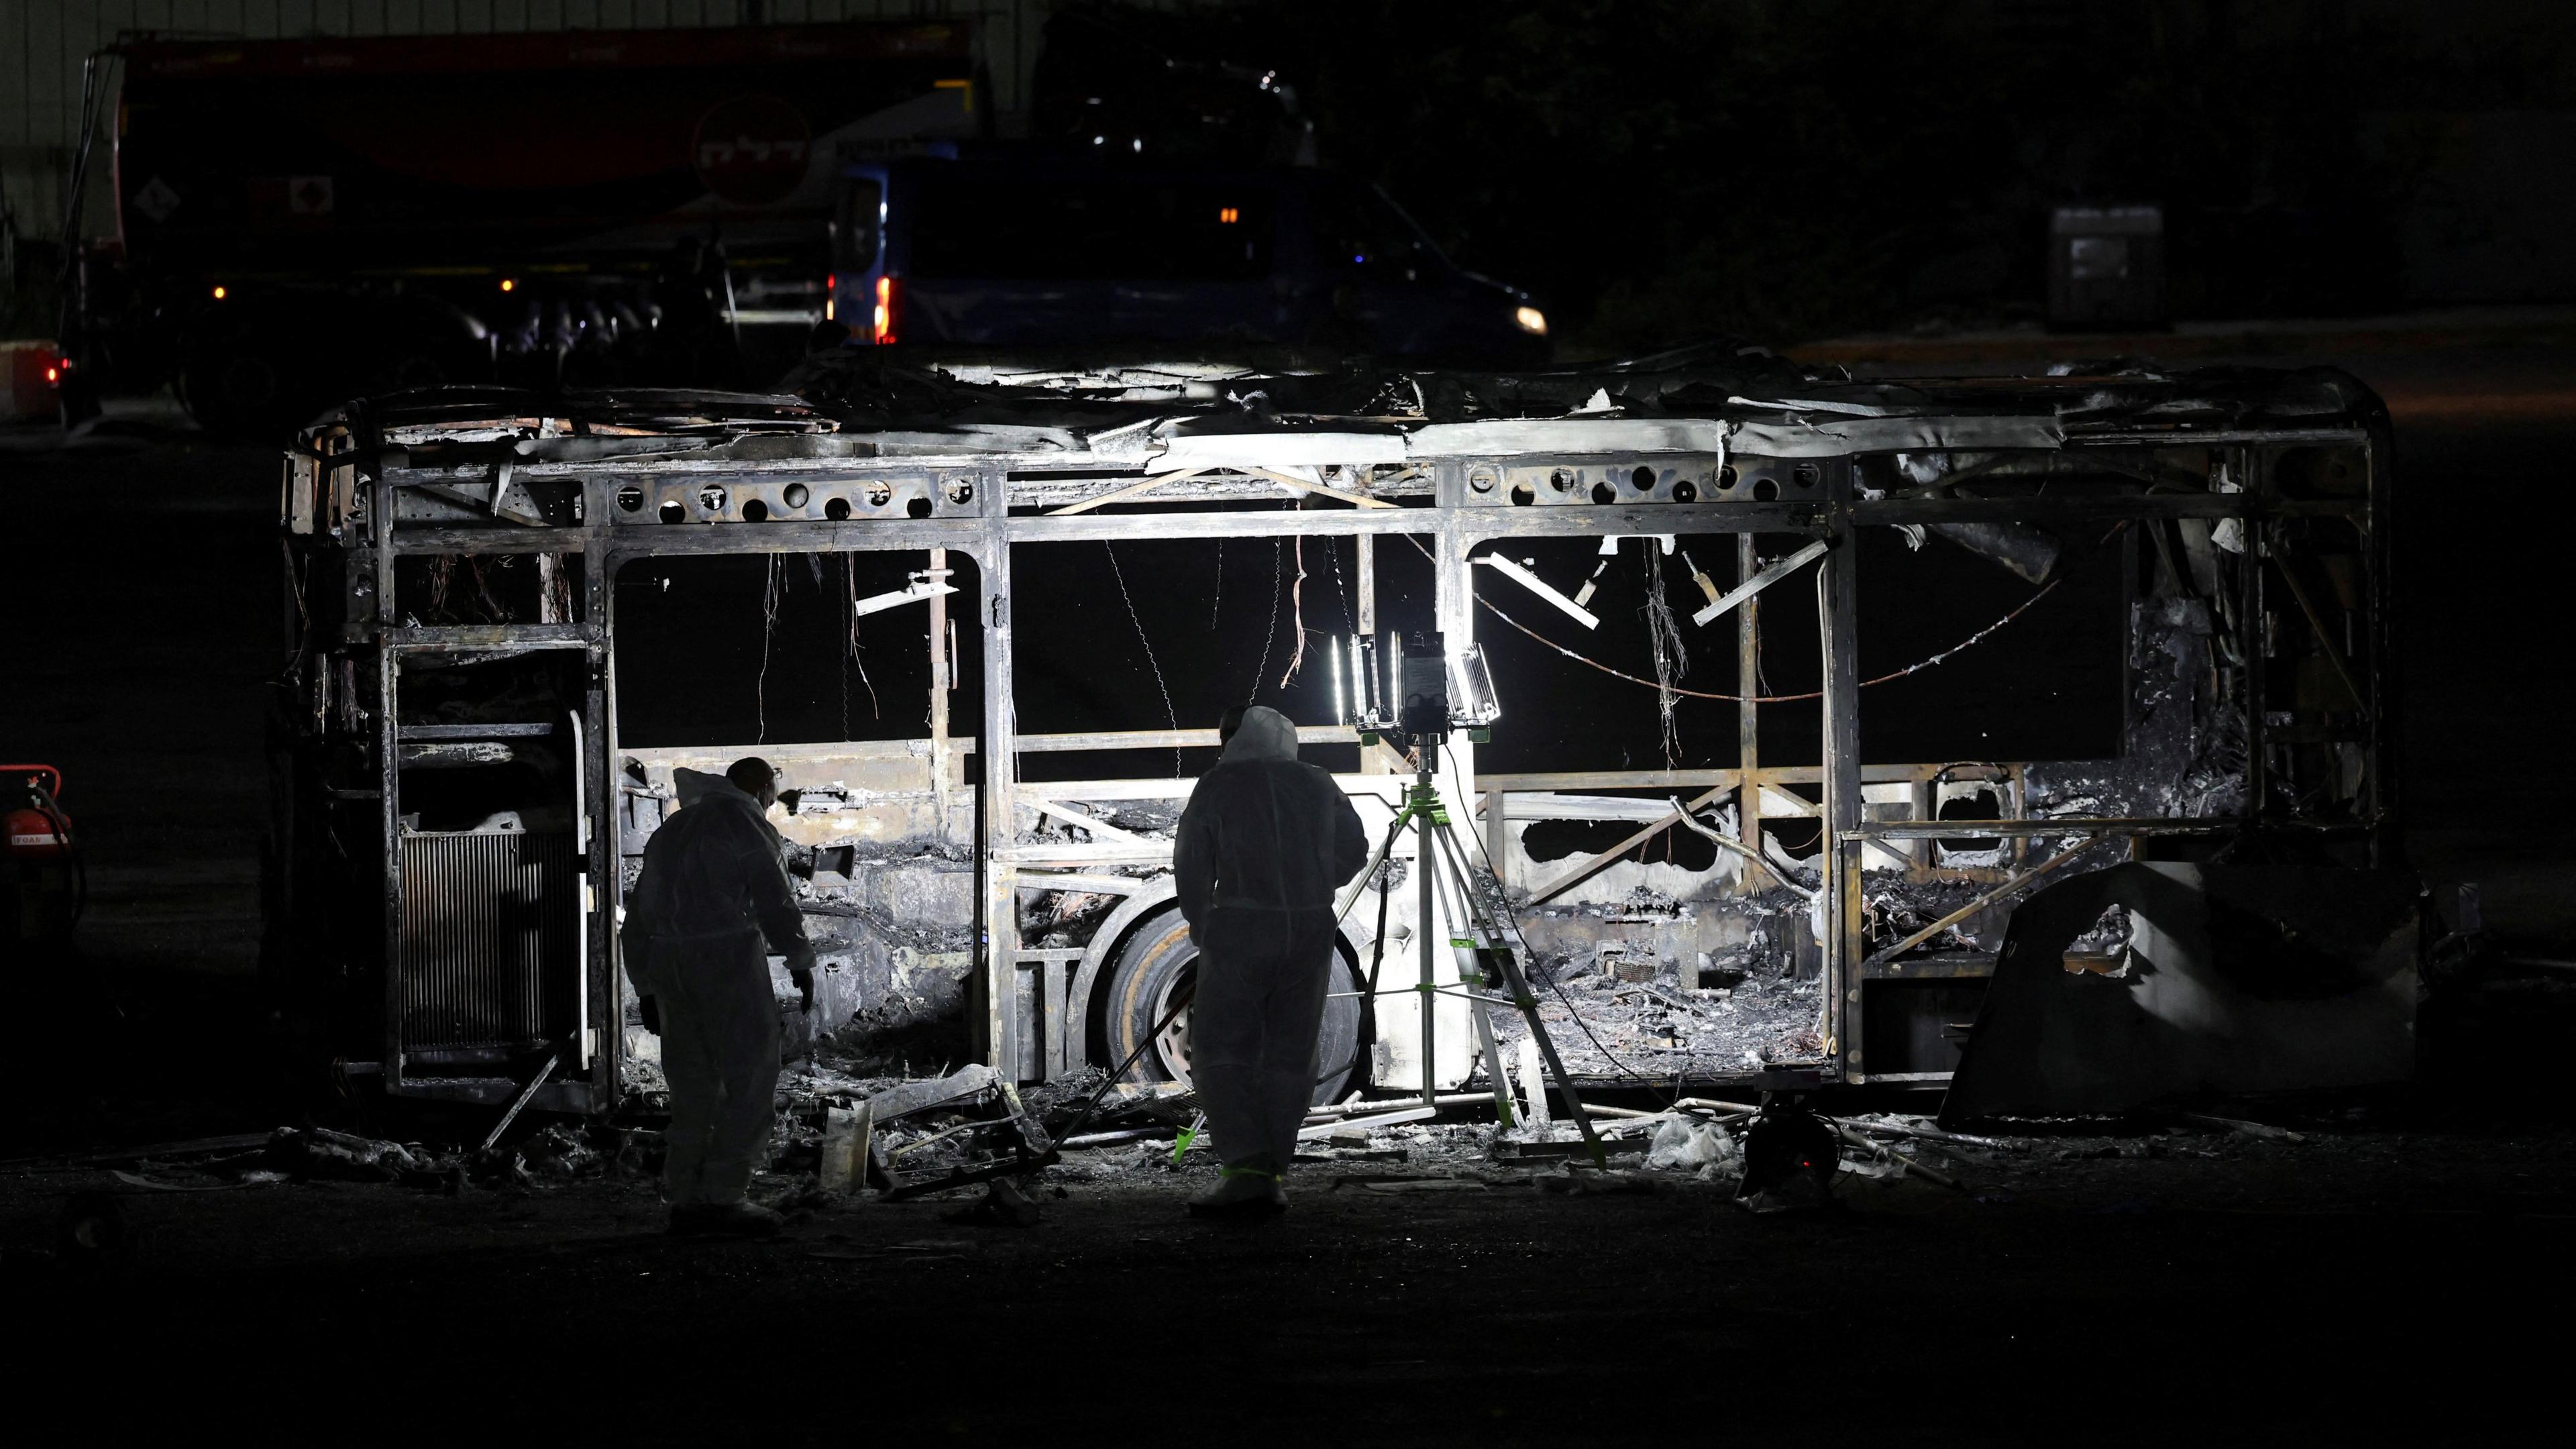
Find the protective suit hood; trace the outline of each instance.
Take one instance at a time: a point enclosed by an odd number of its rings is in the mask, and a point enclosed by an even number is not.
[[[1254,706],[1247,711],[1235,734],[1224,746],[1220,763],[1254,760],[1296,761],[1298,746],[1295,725],[1281,712],[1267,706]]]
[[[703,772],[679,766],[673,773],[674,786],[679,807],[686,808],[712,795],[732,795],[749,804],[759,813],[758,803],[734,785],[723,774]]]

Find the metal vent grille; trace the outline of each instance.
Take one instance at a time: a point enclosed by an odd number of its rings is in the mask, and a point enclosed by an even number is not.
[[[409,1049],[519,1045],[560,1037],[572,1030],[572,986],[575,970],[578,880],[572,834],[554,833],[426,833],[403,838],[403,924],[399,994],[402,1045]]]

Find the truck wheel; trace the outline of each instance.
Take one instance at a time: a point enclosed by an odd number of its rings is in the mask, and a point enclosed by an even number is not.
[[[1195,977],[1198,955],[1181,912],[1173,909],[1150,916],[1136,928],[1115,961],[1104,1012],[1110,1066],[1126,1059],[1169,1009],[1173,993]],[[1320,1105],[1345,1097],[1356,1077],[1356,1042],[1359,1011],[1356,997],[1345,994],[1328,997],[1319,1034],[1319,1080],[1311,1100]],[[1189,1010],[1185,1008],[1166,1031],[1141,1053],[1125,1079],[1138,1082],[1174,1081],[1189,1085]],[[1346,993],[1358,989],[1357,967],[1346,945],[1338,942],[1333,965],[1334,991]]]
[[[233,441],[280,444],[320,410],[346,398],[333,396],[321,379],[340,376],[352,394],[369,391],[363,382],[349,381],[345,358],[315,356],[312,346],[299,347],[275,319],[250,318],[228,329],[197,334],[184,345],[179,376],[179,395],[193,418],[211,434]]]
[[[279,361],[251,337],[228,337],[191,348],[182,369],[179,386],[183,403],[201,427],[218,436],[236,440],[274,441],[280,417],[292,412],[287,403],[287,382]]]
[[[64,431],[68,432],[99,416],[101,411],[96,382],[85,372],[67,372],[59,384],[57,398],[60,423]]]

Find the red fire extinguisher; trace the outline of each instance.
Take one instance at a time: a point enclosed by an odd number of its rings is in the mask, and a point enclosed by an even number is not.
[[[26,942],[67,938],[80,917],[86,894],[85,873],[74,840],[71,821],[60,807],[61,771],[42,764],[0,764],[0,860],[6,867],[4,939]]]

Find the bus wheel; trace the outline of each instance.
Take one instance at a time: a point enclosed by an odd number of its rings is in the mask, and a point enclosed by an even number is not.
[[[1194,980],[1200,962],[1183,917],[1177,908],[1151,915],[1137,926],[1116,958],[1103,1011],[1109,1066],[1138,1054],[1125,1079],[1136,1082],[1171,1081],[1189,1085],[1189,1008],[1185,1008],[1140,1054],[1136,1050],[1170,1008],[1175,992]],[[1334,993],[1326,1001],[1317,1049],[1319,1081],[1312,1099],[1318,1105],[1340,1100],[1356,1081],[1358,1010],[1358,970],[1346,942],[1338,944],[1331,970]]]

